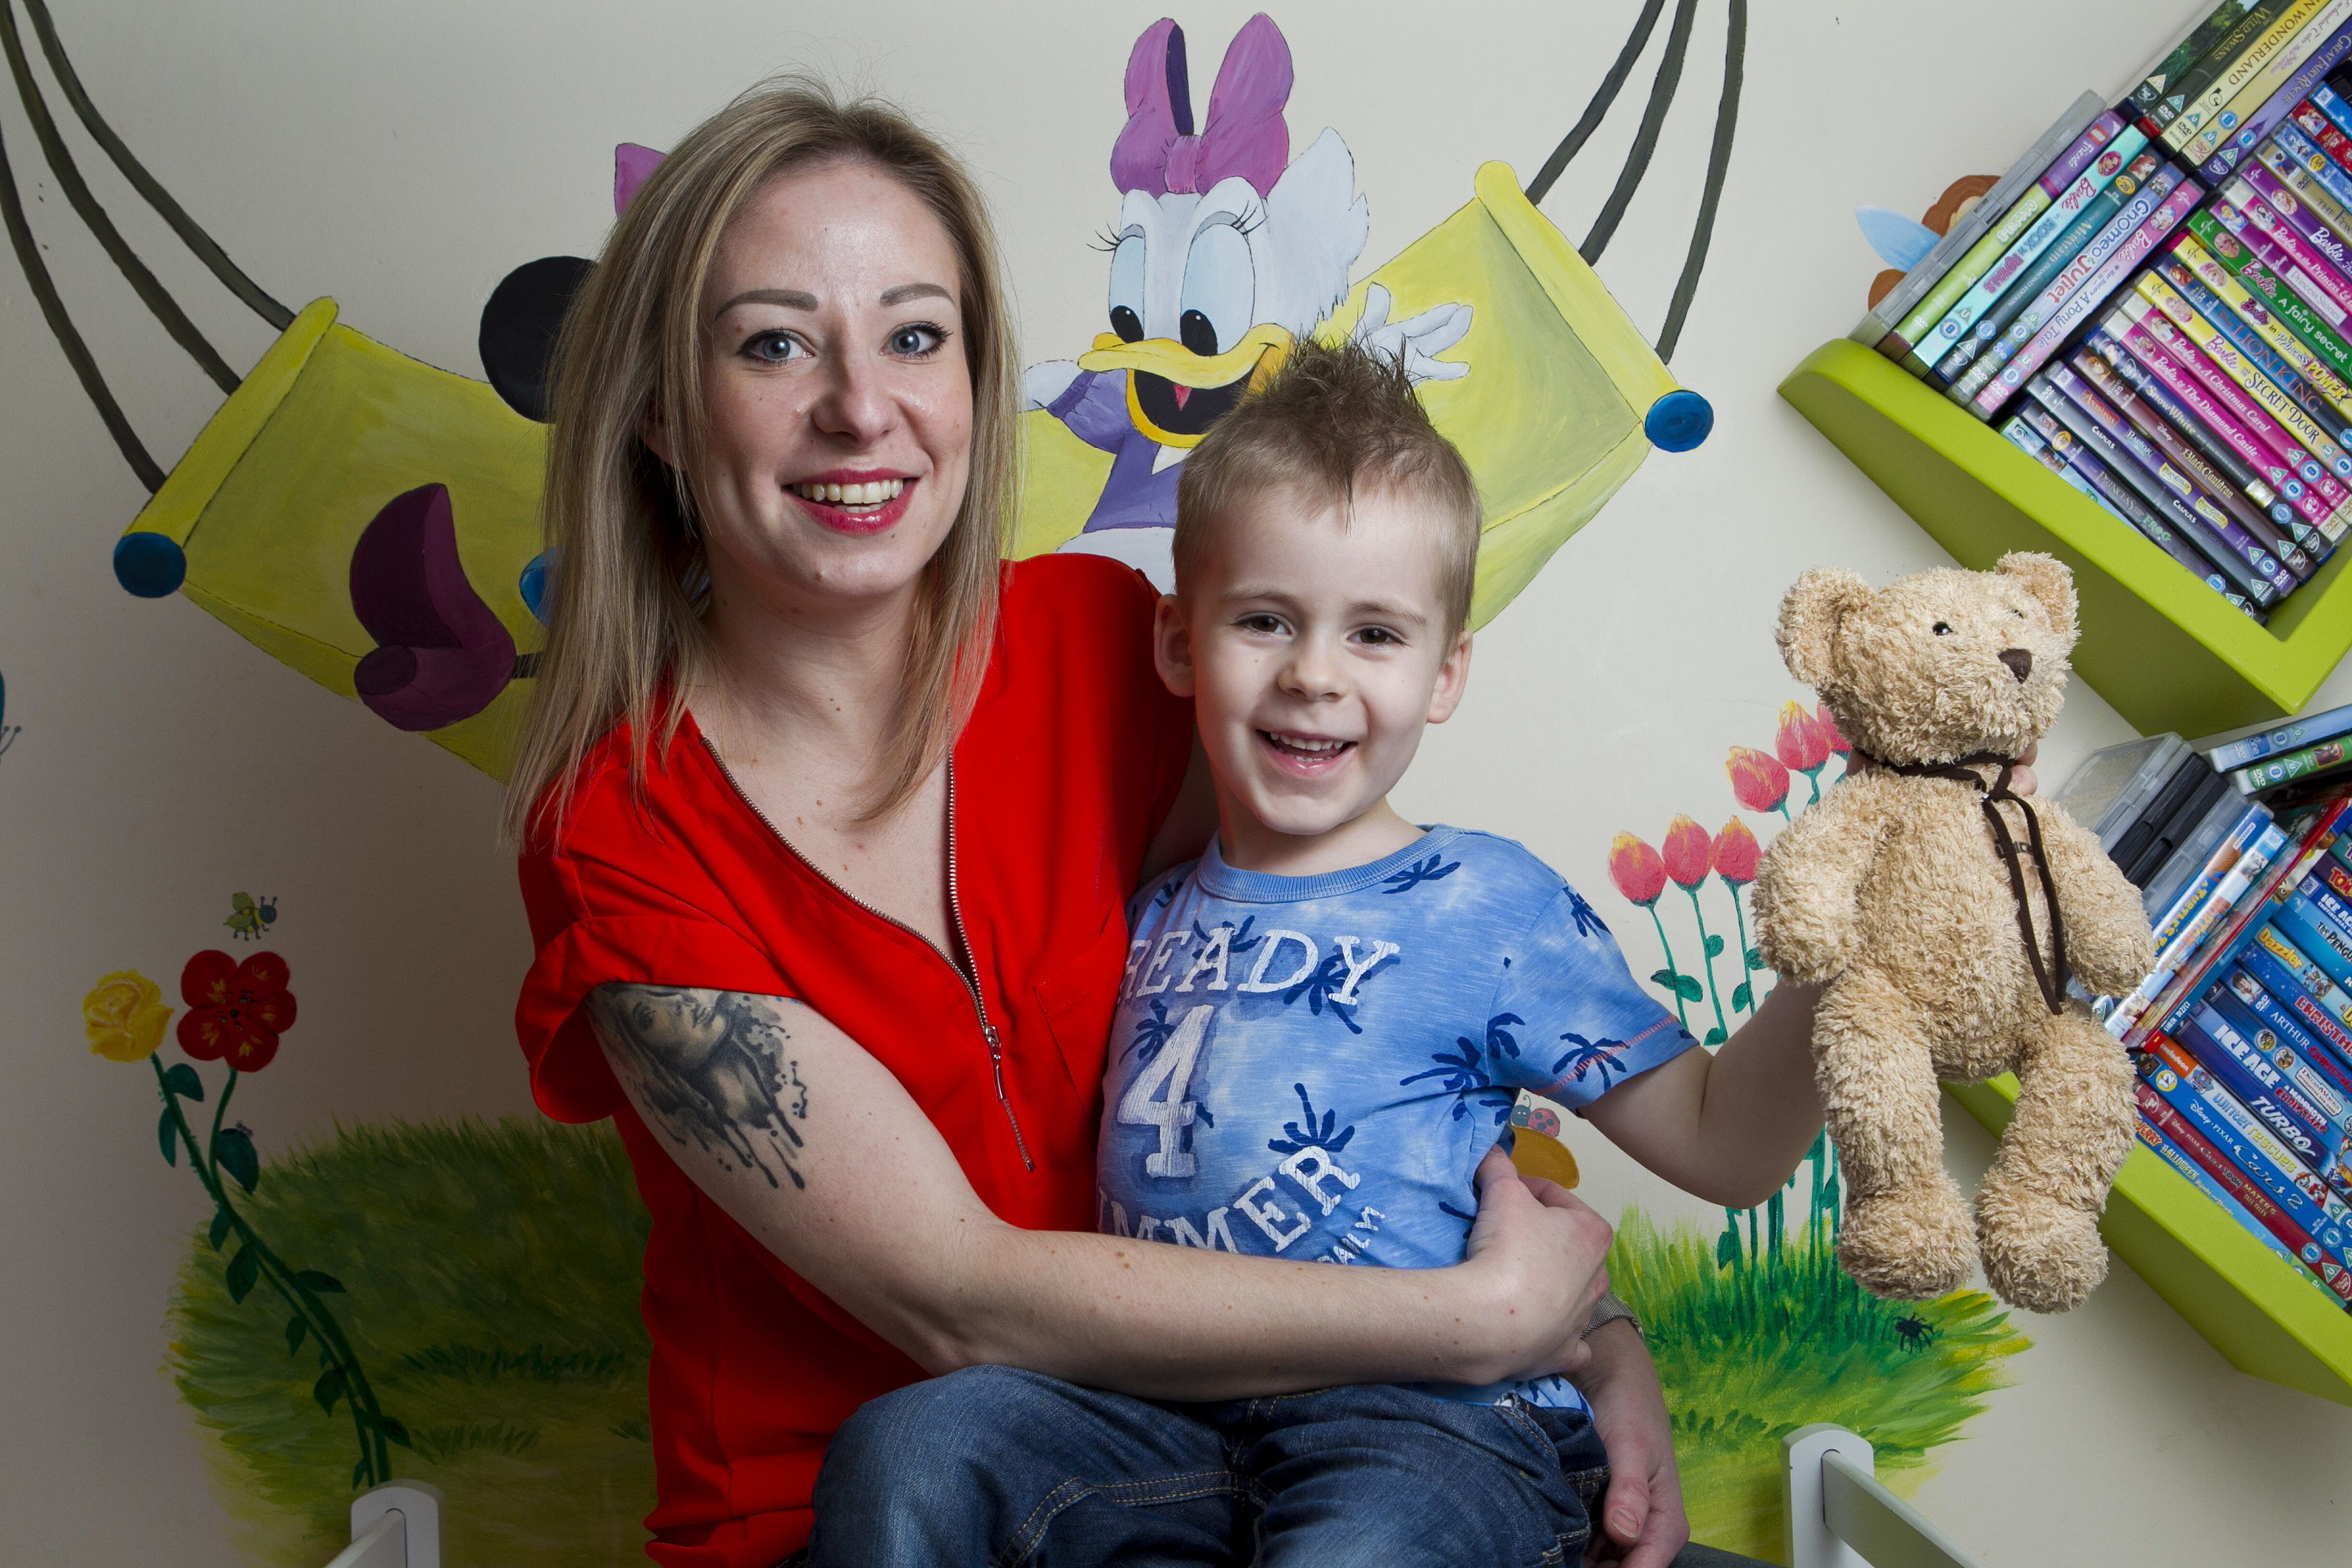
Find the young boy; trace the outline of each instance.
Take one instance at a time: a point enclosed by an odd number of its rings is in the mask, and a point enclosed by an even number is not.
[[[1792,996],[1712,1058],[1635,982],[1601,918],[1560,878],[1514,842],[1449,826],[1415,827],[1388,805],[1426,725],[1450,717],[1466,685],[1480,510],[1467,465],[1429,422],[1402,373],[1368,350],[1302,344],[1271,384],[1219,423],[1184,465],[1174,546],[1177,592],[1160,604],[1157,658],[1169,687],[1191,697],[1215,784],[1221,830],[1206,856],[1139,895],[1107,1072],[1098,1163],[1101,1229],[1139,1238],[1340,1265],[1432,1268],[1460,1262],[1475,1201],[1473,1173],[1497,1141],[1521,1089],[1571,1107],[1654,1172],[1716,1203],[1759,1203],[1794,1167],[1821,1122],[1809,1058],[1810,1006]],[[1192,1408],[1219,1426],[1263,1510],[1259,1537],[1385,1531],[1387,1562],[1549,1561],[1581,1553],[1606,1462],[1580,1395],[1555,1377],[1530,1384],[1365,1388]],[[1371,1469],[1341,1508],[1283,1506],[1295,1479],[1330,1496],[1333,1468]]]

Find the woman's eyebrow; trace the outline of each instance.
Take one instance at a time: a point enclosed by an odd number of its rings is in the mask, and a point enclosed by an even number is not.
[[[819,307],[815,295],[804,291],[772,289],[762,289],[745,291],[727,300],[713,312],[713,320],[738,306],[748,303],[766,303],[792,309],[814,310]]]
[[[713,312],[713,320],[740,305],[750,303],[766,303],[794,310],[812,310],[818,309],[817,297],[806,291],[777,289],[761,289],[745,291],[728,300]],[[948,289],[934,283],[922,282],[902,285],[887,290],[878,297],[878,303],[884,308],[894,307],[913,299],[937,297],[952,301],[953,296]]]

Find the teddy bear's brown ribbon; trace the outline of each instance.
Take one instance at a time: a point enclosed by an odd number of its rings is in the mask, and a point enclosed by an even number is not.
[[[1961,758],[1952,764],[1891,763],[1861,752],[1871,764],[1903,776],[1943,778],[1972,785],[1990,826],[1999,855],[2007,867],[2014,898],[2018,925],[2032,972],[2047,1007],[2053,1016],[2062,1012],[2068,978],[2059,901],[2036,816],[2030,803],[2010,789],[2015,760],[1982,751]],[[1996,804],[2003,801],[2018,804],[2027,822],[2030,848],[2046,900],[2052,932],[2050,959],[2046,966],[2035,933],[2017,846]],[[1998,763],[2000,772],[1989,788],[1974,767]]]

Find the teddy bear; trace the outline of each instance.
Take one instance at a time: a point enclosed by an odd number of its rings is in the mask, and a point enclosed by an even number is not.
[[[2046,1313],[2078,1306],[2105,1276],[2107,1258],[2095,1223],[2133,1139],[2132,1068],[2123,1047],[2065,986],[2069,970],[2094,994],[2126,993],[2154,965],[2153,940],[2137,895],[2091,835],[2050,802],[2025,803],[2009,791],[2010,765],[2060,712],[2078,624],[2072,574],[2052,556],[2017,552],[1987,572],[1937,568],[1875,589],[1849,570],[1810,570],[1784,597],[1777,635],[1790,673],[1816,689],[1864,764],[1780,834],[1760,865],[1751,896],[1763,960],[1786,980],[1823,985],[1812,1036],[1816,1077],[1850,1194],[1837,1247],[1842,1267],[1880,1297],[1925,1300],[1958,1287],[1979,1257],[1990,1288],[2009,1304]],[[1978,1081],[2010,1070],[2021,1083],[2015,1116],[1970,1210],[1942,1164],[1937,1080]]]

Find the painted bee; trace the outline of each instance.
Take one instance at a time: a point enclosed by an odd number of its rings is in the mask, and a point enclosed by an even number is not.
[[[247,893],[240,891],[231,894],[232,912],[224,922],[237,939],[258,940],[266,928],[273,923],[278,917],[275,896],[257,900]]]

